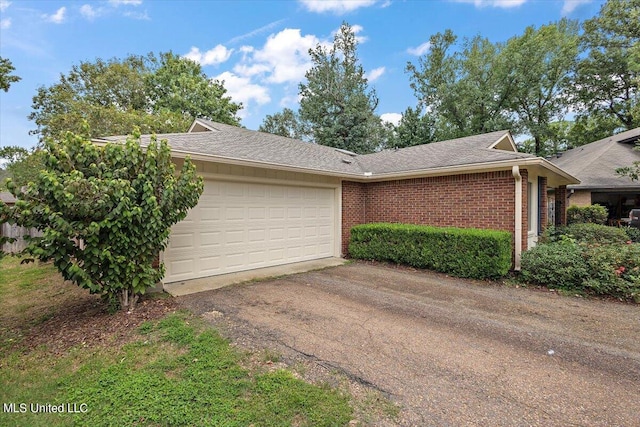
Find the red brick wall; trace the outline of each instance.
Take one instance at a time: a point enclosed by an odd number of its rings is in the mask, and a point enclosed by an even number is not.
[[[434,177],[367,183],[343,182],[342,254],[347,254],[347,250],[350,228],[357,224],[375,222],[396,222],[442,226],[453,226],[467,228],[489,228],[514,232],[515,192],[512,171],[502,171]],[[527,170],[520,170],[523,180],[523,250],[527,247]]]

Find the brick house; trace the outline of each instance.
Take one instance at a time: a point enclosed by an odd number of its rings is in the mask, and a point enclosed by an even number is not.
[[[189,155],[205,180],[205,189],[197,206],[192,209],[186,219],[173,227],[168,247],[162,256],[167,268],[165,283],[174,283],[211,276],[322,258],[347,256],[351,226],[380,221],[505,230],[514,236],[515,269],[519,268],[519,258],[522,251],[532,246],[546,223],[547,185],[565,193],[566,186],[580,181],[545,159],[518,152],[509,130],[364,155],[208,121],[197,118],[187,133],[158,135],[159,139],[168,139],[177,165]],[[94,140],[99,144],[123,140],[121,135]],[[147,134],[141,138],[144,145],[150,141]]]

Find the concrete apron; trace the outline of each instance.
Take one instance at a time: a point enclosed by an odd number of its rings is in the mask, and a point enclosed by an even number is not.
[[[163,285],[164,291],[174,296],[181,296],[216,289],[235,284],[251,281],[284,276],[337,266],[345,264],[347,260],[341,258],[332,257],[315,260],[294,263],[227,274],[170,283]]]

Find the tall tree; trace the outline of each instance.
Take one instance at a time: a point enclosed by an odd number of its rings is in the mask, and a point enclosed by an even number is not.
[[[411,86],[419,102],[419,106],[425,108],[435,119],[435,138],[440,140],[505,129],[514,129],[515,125],[507,110],[507,106],[512,88],[513,78],[505,69],[504,60],[500,53],[502,46],[498,44],[492,44],[488,39],[477,36],[463,41],[461,51],[453,51],[457,38],[450,29],[434,35],[430,39],[431,46],[428,53],[420,58],[417,65],[408,62],[406,69],[410,74]]]
[[[378,99],[374,90],[368,88],[368,83],[357,57],[357,40],[352,27],[344,22],[335,36],[332,48],[327,48],[319,44],[309,51],[313,65],[306,73],[306,82],[299,85],[300,103],[300,116],[302,120],[308,122],[313,139],[316,143],[361,153],[371,152],[379,148],[379,141],[372,141],[371,136],[378,133],[382,125],[379,118],[375,113],[378,103]]]
[[[305,131],[305,126],[296,112],[289,108],[285,108],[280,112],[275,113],[272,115],[267,115],[258,129],[260,131],[278,135],[290,138],[301,139],[308,139],[307,131]]]
[[[179,58],[169,52],[157,58],[152,54],[145,56],[131,55],[122,60],[116,58],[106,61],[98,59],[94,62],[82,62],[78,65],[74,65],[67,75],[61,74],[59,82],[47,87],[41,87],[33,98],[32,111],[28,118],[36,123],[37,129],[30,133],[39,135],[42,141],[47,137],[62,138],[67,130],[77,133],[84,132],[84,121],[90,125],[91,137],[126,133],[137,126],[144,133],[160,133],[185,131],[194,117],[202,117],[237,125],[239,121],[235,114],[242,107],[223,96],[226,91],[220,83],[210,81],[201,71],[199,65],[185,58]]]
[[[4,169],[0,169],[0,189],[3,189],[7,178],[11,178],[12,182],[18,187],[21,187],[36,179],[39,173],[44,167],[44,154],[42,150],[36,149],[32,151],[26,149],[22,147],[14,146],[0,147],[0,159],[4,160]]]
[[[15,68],[10,60],[5,58],[0,57],[0,89],[7,93],[12,83],[16,83],[22,79],[18,76],[11,73],[15,70]]]
[[[387,148],[402,148],[429,143],[435,141],[435,120],[431,115],[422,113],[421,107],[414,108],[408,107],[402,115],[402,118],[394,130],[394,137],[387,146]]]
[[[578,62],[574,84],[576,92],[576,100],[581,108],[580,116],[596,114],[601,117],[610,117],[615,119],[620,127],[628,130],[640,125],[640,0],[608,0],[601,8],[598,16],[584,22],[583,27],[584,31],[581,37],[581,47],[586,50],[587,55]]]
[[[553,138],[552,122],[563,119],[570,105],[569,90],[571,86],[570,73],[574,66],[578,52],[578,23],[563,19],[558,22],[536,28],[532,27],[526,28],[524,34],[510,39],[501,53],[504,62],[509,68],[509,73],[513,80],[512,92],[510,96],[510,107],[517,115],[522,128],[534,139],[534,150],[536,154],[543,154],[543,142]]]

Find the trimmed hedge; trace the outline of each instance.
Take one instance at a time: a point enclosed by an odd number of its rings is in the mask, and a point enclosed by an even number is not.
[[[374,223],[359,225],[352,228],[349,249],[350,256],[357,259],[362,259],[393,262],[418,268],[429,269],[460,277],[482,279],[502,277],[507,274],[512,265],[512,238],[510,232],[491,230],[444,228],[406,224]]]

